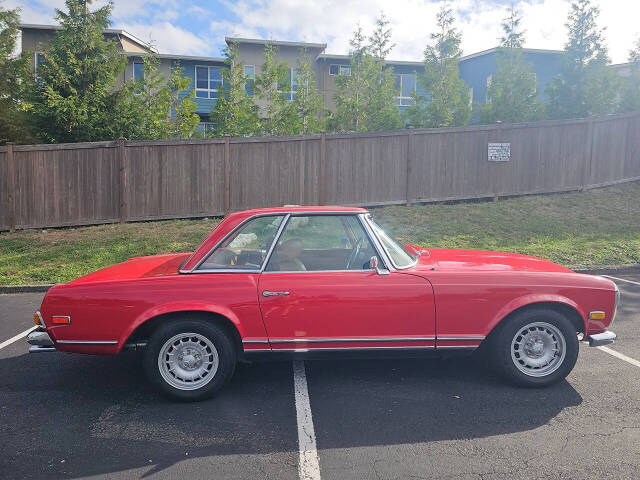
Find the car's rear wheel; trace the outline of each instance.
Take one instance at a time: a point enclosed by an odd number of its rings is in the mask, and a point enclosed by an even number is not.
[[[186,317],[165,322],[151,336],[143,360],[145,370],[152,384],[162,393],[174,399],[185,401],[195,401],[210,397],[222,388],[233,374],[236,362],[236,352],[232,341],[224,329],[206,319]]]
[[[566,377],[571,371],[576,363],[579,347],[575,326],[566,316],[552,309],[541,308],[526,310],[516,314],[501,325],[492,340],[490,353],[497,371],[512,382],[522,386],[539,387],[554,383]]]

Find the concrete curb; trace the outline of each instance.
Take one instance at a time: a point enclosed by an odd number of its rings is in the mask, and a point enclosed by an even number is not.
[[[30,293],[41,292],[45,292],[49,290],[55,284],[46,284],[42,285],[15,285],[17,286],[10,285],[8,286],[0,285],[0,294]]]
[[[575,271],[579,273],[600,274],[613,274],[636,273],[640,273],[640,262],[635,264],[628,264],[620,265],[604,266],[595,268],[575,269]]]

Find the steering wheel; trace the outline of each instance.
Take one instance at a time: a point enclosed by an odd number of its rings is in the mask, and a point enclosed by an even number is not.
[[[356,242],[351,251],[346,266],[347,270],[350,270],[351,268],[352,263],[357,259],[361,251],[363,243],[364,243],[364,237],[360,237]]]

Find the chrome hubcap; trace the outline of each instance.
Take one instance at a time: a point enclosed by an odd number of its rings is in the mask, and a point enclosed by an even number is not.
[[[164,380],[175,388],[182,390],[193,390],[198,389],[209,383],[216,373],[219,365],[219,357],[216,348],[208,338],[198,333],[181,333],[167,340],[160,350],[158,357],[158,364],[159,370]]]
[[[529,376],[538,377],[546,376],[557,370],[563,363],[566,353],[566,345],[564,336],[554,325],[544,322],[533,322],[521,328],[514,336],[511,346],[511,357],[516,367],[522,372]]]

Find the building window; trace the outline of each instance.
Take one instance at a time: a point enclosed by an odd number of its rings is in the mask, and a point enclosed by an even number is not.
[[[489,75],[486,80],[486,86],[485,103],[489,103],[491,100],[490,93],[489,95],[489,90],[491,86],[492,82],[492,75]]]
[[[329,75],[333,75],[350,76],[351,74],[351,69],[350,65],[345,65],[331,64],[329,70]]]
[[[209,98],[214,99],[218,98],[218,92],[223,83],[221,67],[197,66],[195,68],[196,92],[196,97],[201,98]]]
[[[473,110],[473,106],[474,90],[472,86],[469,90],[469,108]]]
[[[37,72],[38,68],[38,66],[44,64],[46,60],[44,54],[41,52],[37,51],[35,52],[34,65],[34,72]]]
[[[395,106],[405,106],[412,105],[414,101],[413,95],[416,90],[416,76],[415,72],[410,74],[395,74],[395,88],[400,92],[400,96],[395,97]]]
[[[245,65],[244,67],[245,85],[245,89],[248,95],[253,95],[254,91],[255,73],[255,67],[252,65]]]
[[[133,64],[133,80],[136,81],[143,81],[145,77],[144,72],[144,63],[140,61],[134,61]]]

